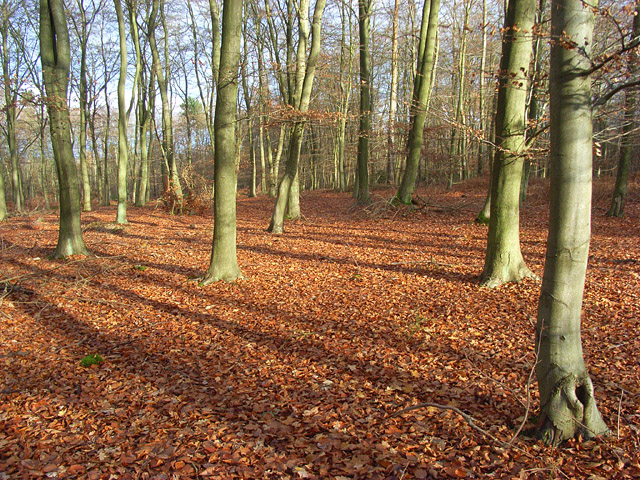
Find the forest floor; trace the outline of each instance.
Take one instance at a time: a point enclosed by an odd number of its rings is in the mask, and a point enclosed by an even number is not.
[[[57,239],[57,213],[37,212],[0,224],[0,378],[0,480],[43,477],[105,479],[247,478],[389,479],[462,478],[640,478],[640,238],[640,181],[633,183],[625,219],[605,218],[613,182],[597,181],[594,192],[593,231],[583,315],[583,345],[600,409],[612,435],[592,441],[572,441],[559,448],[546,447],[524,434],[534,426],[538,396],[531,374],[534,357],[534,328],[540,285],[535,279],[494,289],[479,288],[477,280],[482,268],[487,228],[472,223],[483,202],[486,182],[477,179],[448,190],[432,187],[417,192],[424,201],[417,209],[388,207],[391,189],[373,191],[376,202],[365,209],[354,206],[350,194],[312,192],[301,195],[303,221],[287,222],[283,236],[266,233],[274,200],[238,196],[238,256],[245,280],[199,287],[196,279],[210,263],[212,214],[172,216],[152,206],[128,209],[128,226],[115,226],[115,205],[83,214],[84,239],[94,256],[49,260]],[[530,197],[522,211],[521,235],[523,255],[535,274],[542,276],[548,216],[548,186],[539,180],[530,187]],[[88,354],[99,354],[105,361],[87,368],[79,363]],[[419,408],[393,417],[399,410],[423,402],[441,405]],[[472,417],[474,429],[458,411]],[[524,422],[520,435],[509,443]]]

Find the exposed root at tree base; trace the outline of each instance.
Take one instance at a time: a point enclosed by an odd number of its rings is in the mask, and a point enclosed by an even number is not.
[[[507,273],[503,273],[503,275],[495,274],[487,274],[483,273],[480,278],[480,285],[489,288],[495,288],[506,283],[519,283],[528,278],[538,281],[541,279],[532,272],[529,269],[523,262],[518,268],[510,269]]]
[[[574,374],[569,374],[559,380],[546,404],[542,408],[542,412],[536,436],[547,445],[557,446],[569,439],[579,437],[583,439],[589,439],[601,435],[607,435],[609,431],[598,410],[595,402],[593,386],[588,374],[577,378]]]

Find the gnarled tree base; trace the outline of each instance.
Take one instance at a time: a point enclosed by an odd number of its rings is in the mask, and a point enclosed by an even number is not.
[[[474,221],[474,223],[482,225],[488,225],[490,220],[490,218],[488,214],[487,213],[486,214],[484,209],[478,213],[478,214]]]
[[[53,254],[52,253],[52,258],[64,258],[68,257],[72,255],[82,255],[87,256],[91,254],[82,241],[63,240],[59,240],[59,241]]]
[[[613,200],[609,210],[605,215],[611,217],[616,217],[620,218],[624,216],[625,197],[622,195],[616,195]]]
[[[215,268],[206,273],[200,281],[199,284],[201,286],[205,286],[209,285],[218,281],[233,282],[244,278],[239,268],[221,269]]]
[[[596,406],[593,385],[587,373],[581,376],[568,374],[557,367],[547,378],[555,384],[546,404],[542,406],[542,411],[537,436],[544,444],[556,446],[569,439],[579,436],[586,439],[608,434],[609,430],[603,420]]]
[[[272,220],[268,228],[268,232],[275,234],[282,234],[284,231],[283,224],[272,219]]]
[[[495,288],[505,283],[519,283],[526,278],[539,279],[539,277],[532,273],[523,260],[512,265],[505,265],[499,268],[494,267],[491,272],[484,271],[480,278],[480,285],[490,288]]]

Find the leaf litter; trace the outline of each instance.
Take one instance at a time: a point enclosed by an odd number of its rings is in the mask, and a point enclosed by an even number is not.
[[[596,182],[592,241],[583,312],[583,343],[600,408],[613,435],[588,442],[573,441],[560,448],[545,447],[523,434],[507,444],[524,421],[524,432],[534,427],[538,391],[533,383],[527,400],[527,384],[534,360],[533,335],[540,284],[532,280],[491,290],[477,286],[484,256],[487,228],[471,223],[483,200],[486,185],[479,179],[450,190],[429,187],[416,208],[390,206],[391,189],[374,190],[375,204],[357,209],[348,193],[308,192],[301,197],[304,220],[286,223],[283,236],[266,233],[273,199],[238,197],[238,259],[246,279],[199,288],[196,280],[207,268],[211,248],[212,216],[171,216],[153,207],[129,208],[129,225],[114,228],[115,207],[101,207],[83,215],[84,239],[94,256],[49,260],[57,238],[57,215],[39,212],[0,224],[0,478],[159,479],[220,478],[400,479],[405,478],[639,478],[640,380],[638,373],[640,266],[638,183],[632,186],[625,219],[604,218],[611,181]],[[542,276],[548,212],[546,184],[534,181],[521,215],[522,252],[532,271]],[[99,355],[104,361],[82,367],[79,362],[88,355]],[[422,403],[426,406],[392,416],[400,410]]]

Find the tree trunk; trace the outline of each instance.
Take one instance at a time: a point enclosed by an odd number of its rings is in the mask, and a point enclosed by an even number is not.
[[[153,0],[152,7],[152,11],[149,21],[149,43],[152,53],[153,61],[156,66],[156,76],[161,98],[162,106],[162,127],[163,137],[162,141],[164,158],[168,169],[166,181],[166,186],[176,198],[179,204],[182,202],[182,191],[177,170],[173,140],[172,112],[168,90],[168,84],[169,80],[165,74],[159,54],[156,41],[155,30],[157,27],[157,20],[158,10],[164,7],[164,0],[162,0],[162,5],[160,5],[160,0]],[[161,16],[165,25],[164,15]],[[169,42],[165,36],[164,42]],[[166,65],[167,70],[170,67]]]
[[[359,57],[360,71],[360,98],[357,163],[358,173],[358,177],[357,204],[370,204],[368,162],[369,164],[369,140],[371,133],[371,89],[370,82],[371,78],[369,52],[371,0],[358,0],[359,12],[359,49],[360,53]]]
[[[236,180],[235,159],[236,153],[235,132],[236,110],[240,53],[243,2],[238,0],[225,0],[223,8],[222,39],[214,129],[215,135],[215,159],[214,228],[212,252],[209,267],[200,285],[206,285],[218,280],[231,281],[241,278],[242,274],[237,262],[236,241]]]
[[[606,433],[607,429],[596,406],[593,386],[585,366],[581,344],[580,323],[583,293],[589,248],[591,224],[592,139],[590,57],[595,5],[579,0],[552,0],[552,35],[564,41],[552,43],[550,75],[551,188],[549,230],[545,268],[539,304],[536,331],[537,375],[541,405],[539,436],[547,444],[556,445],[579,434],[586,438]]]
[[[481,135],[485,134],[486,127],[485,108],[485,77],[487,49],[487,0],[482,0],[482,48],[479,78],[479,103],[480,129]],[[484,171],[485,155],[486,149],[485,144],[482,140],[479,144],[477,166],[477,175],[480,176]]]
[[[87,111],[87,82],[86,65],[87,43],[89,34],[88,29],[88,24],[83,0],[77,0],[77,4],[79,13],[79,24],[74,21],[74,23],[80,43],[80,67],[79,90],[79,121],[80,125],[79,138],[79,155],[83,194],[83,211],[91,211],[91,185],[89,177],[86,155]]]
[[[491,206],[487,247],[484,269],[481,276],[481,283],[491,288],[507,282],[518,282],[532,274],[525,263],[520,250],[519,229],[519,196],[523,165],[522,153],[525,146],[527,88],[532,47],[532,31],[536,9],[536,0],[511,0],[506,13],[500,70],[500,81],[496,119],[496,136],[497,152],[493,165],[491,189]]]
[[[121,224],[127,224],[127,178],[128,158],[127,117],[125,109],[125,87],[127,72],[127,51],[125,26],[123,13],[120,0],[114,0],[118,22],[120,45],[120,73],[118,85],[118,171],[117,181],[118,187],[117,193],[118,197],[116,223]]]
[[[76,165],[74,161],[71,142],[69,113],[67,101],[70,61],[69,37],[63,0],[40,0],[40,44],[42,68],[47,97],[46,99],[50,121],[50,134],[58,176],[60,217],[58,242],[53,257],[58,258],[77,254],[85,256],[89,253],[82,238],[81,223],[81,212]]]
[[[304,114],[308,111],[317,62],[320,51],[321,31],[321,22],[326,0],[316,0],[312,25],[312,42],[308,59],[306,59],[306,48],[308,36],[308,10],[309,4],[308,0],[302,0],[298,10],[300,36],[299,40],[297,76],[295,83],[296,87],[295,103],[300,114]],[[296,214],[296,204],[299,216],[299,205],[296,198],[290,201],[289,197],[296,194],[298,166],[305,124],[305,120],[297,120],[294,125],[291,133],[289,153],[285,168],[285,173],[278,188],[278,194],[271,221],[268,230],[273,233],[282,233],[284,229],[284,220],[288,208],[290,214]]]
[[[407,162],[404,174],[396,196],[399,202],[406,204],[410,204],[416,184],[423,141],[423,133],[427,111],[427,107],[431,86],[431,70],[433,69],[438,25],[438,19],[440,4],[440,0],[425,1],[423,9],[423,17],[420,37],[424,37],[424,51],[419,57],[418,72],[414,84],[413,101],[411,110],[411,129],[409,133]]]
[[[3,89],[5,100],[5,105],[3,109],[5,113],[5,121],[6,125],[3,129],[6,139],[10,157],[11,173],[12,199],[14,203],[14,207],[17,212],[22,212],[24,208],[23,197],[21,193],[21,178],[16,139],[16,128],[18,101],[18,88],[17,79],[13,77],[10,67],[10,54],[8,41],[10,33],[10,23],[16,20],[12,18],[12,10],[9,5],[5,5],[1,13],[2,17],[0,27],[1,41]]]
[[[155,68],[153,65],[149,71],[149,81],[145,82],[144,77],[139,87],[140,91],[139,97],[138,113],[140,120],[139,130],[140,146],[140,160],[138,188],[136,194],[136,206],[142,206],[146,204],[148,198],[149,184],[149,146],[151,139],[149,132],[153,114],[153,108],[155,105]]]
[[[346,125],[350,102],[350,98],[352,87],[352,69],[354,54],[354,50],[352,30],[352,16],[351,11],[346,2],[342,2],[341,7],[341,27],[339,84],[340,92],[339,103],[339,115],[337,121],[336,147],[337,162],[336,168],[337,188],[342,192],[346,192],[347,186],[346,164],[345,153]],[[348,35],[349,41],[348,47],[346,41]]]
[[[606,216],[623,217],[624,211],[631,161],[631,152],[634,144],[633,140],[633,136],[637,126],[635,119],[635,115],[639,104],[640,88],[636,87],[625,90],[625,99],[624,122],[623,126],[620,152],[615,184],[611,206]],[[637,46],[630,54],[629,69],[630,77],[635,78],[640,71],[640,57]],[[633,23],[633,37],[632,41],[637,43],[640,39],[640,3],[636,3],[635,15]]]
[[[396,185],[395,172],[395,142],[397,115],[398,66],[398,28],[399,6],[399,0],[395,0],[392,21],[391,71],[391,80],[389,102],[389,110],[387,140],[387,157],[386,178],[387,184]]]
[[[529,94],[527,124],[528,122],[528,131],[535,131],[538,127],[542,113],[539,100],[540,96],[544,94],[541,83],[545,74],[543,59],[541,48],[543,39],[541,34],[535,34],[533,42],[533,60],[534,70],[531,75],[531,86]],[[530,158],[526,158],[524,161],[520,191],[520,206],[526,201],[530,176],[531,172],[532,162]],[[535,23],[540,26],[544,21],[544,12],[546,8],[546,0],[539,0]],[[526,136],[531,137],[530,133]]]
[[[103,144],[103,193],[104,191],[103,205],[106,206],[110,205],[111,196],[109,176],[108,166],[109,154],[110,124],[111,126],[111,110],[108,91],[108,82],[105,81],[104,89],[105,111],[105,128]],[[102,52],[102,56],[104,68],[104,78],[109,78],[108,64],[109,63],[106,57],[106,47],[104,44],[104,39],[103,37]]]
[[[6,220],[7,216],[6,200],[5,193],[5,185],[4,176],[0,170],[0,222]]]
[[[465,121],[464,107],[466,64],[467,38],[468,21],[470,5],[467,0],[463,0],[464,17],[460,32],[460,43],[457,70],[457,88],[455,113],[450,144],[449,154],[452,168],[450,172],[448,188],[453,186],[454,181],[461,181],[466,179],[466,144]]]
[[[280,161],[281,160],[284,146],[286,131],[283,123],[280,128],[280,132],[278,137],[278,141],[275,158],[273,155],[270,136],[269,132],[267,130],[266,137],[267,159],[269,166],[269,170],[270,174],[269,179],[269,197],[272,198],[276,197],[278,184]]]

